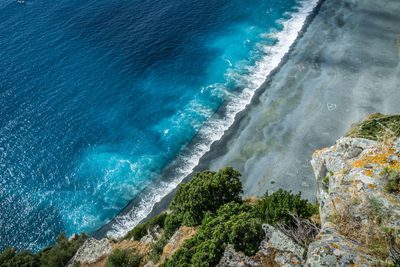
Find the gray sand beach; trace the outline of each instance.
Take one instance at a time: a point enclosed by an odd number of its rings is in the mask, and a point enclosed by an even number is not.
[[[230,165],[241,172],[245,196],[255,196],[274,191],[280,188],[302,193],[304,197],[314,202],[316,198],[316,185],[310,162],[312,154],[315,150],[330,146],[350,128],[353,123],[360,121],[370,113],[400,113],[400,0],[324,0],[311,17],[311,22],[305,25],[303,34],[296,42],[280,65],[259,89],[246,109],[236,115],[234,124],[226,131],[222,139],[213,143],[211,150],[204,155],[192,174],[183,180],[188,181],[196,172],[208,169],[216,170]],[[173,196],[174,190],[154,206],[152,211],[144,220],[158,214],[167,208]],[[121,224],[114,219],[96,232],[94,237],[104,237],[114,225]],[[141,198],[141,193],[119,215],[124,215],[138,208]],[[173,177],[176,168],[173,164],[164,171],[160,179],[168,181],[169,177]]]
[[[335,140],[344,135],[352,124],[365,118],[367,114],[376,112],[387,113],[400,113],[400,0],[327,0],[322,5],[318,13],[303,36],[292,50],[288,60],[265,84],[246,111],[232,128],[229,136],[211,149],[225,151],[223,155],[207,155],[210,168],[214,170],[227,166],[233,166],[243,174],[244,190],[246,195],[259,195],[282,188],[302,192],[303,196],[311,200],[315,200],[315,187],[314,176],[309,162],[314,151],[334,144]]]

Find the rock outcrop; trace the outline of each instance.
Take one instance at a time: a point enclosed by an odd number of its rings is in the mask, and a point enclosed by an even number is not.
[[[264,223],[263,227],[266,237],[261,243],[259,251],[253,256],[248,257],[241,252],[236,252],[232,245],[228,245],[225,250],[224,254],[218,266],[230,267],[231,266],[255,266],[303,266],[304,264],[303,258],[305,250],[280,231],[274,227]]]
[[[84,243],[78,250],[73,258],[72,258],[67,266],[71,267],[78,263],[82,265],[89,265],[101,260],[106,257],[110,252],[113,246],[113,242],[106,238],[99,240],[92,238],[88,238]]]
[[[311,162],[315,175],[317,187],[317,199],[319,206],[319,220],[298,220],[295,228],[286,228],[278,223],[276,227],[267,224],[263,225],[265,235],[256,254],[252,256],[247,256],[230,245],[226,246],[223,256],[217,266],[233,267],[240,266],[308,266],[312,267],[323,266],[386,266],[395,260],[400,260],[400,250],[398,246],[400,239],[400,127],[399,129],[400,116],[396,115],[389,116],[380,114],[374,114],[349,132],[351,137],[340,138],[334,146],[316,151],[313,155]],[[140,266],[158,266],[169,258],[190,238],[196,234],[198,227],[181,226],[169,240],[155,264],[151,263],[151,246],[163,237],[163,231],[159,226],[148,229],[148,234],[139,241],[127,240],[116,242],[106,239],[98,240],[89,238],[78,251],[68,266],[77,262],[84,263],[80,266],[105,266],[108,255],[116,249],[132,249],[141,255],[146,255]],[[383,173],[395,173],[395,184],[389,184],[388,176]],[[257,200],[253,199],[252,204],[256,206]],[[296,231],[300,229],[312,231]]]
[[[311,163],[317,180],[317,197],[319,204],[322,227],[321,231],[314,242],[309,245],[308,252],[307,266],[349,266],[353,263],[357,266],[370,266],[385,260],[391,262],[388,256],[389,246],[388,233],[393,233],[395,239],[399,240],[400,218],[400,200],[398,195],[389,193],[384,189],[387,182],[380,174],[384,168],[398,169],[400,165],[400,142],[396,141],[385,144],[370,140],[358,138],[342,138],[337,141],[335,146],[317,151],[314,153]]]

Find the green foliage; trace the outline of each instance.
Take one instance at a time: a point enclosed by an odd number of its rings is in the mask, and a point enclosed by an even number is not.
[[[378,199],[373,197],[369,197],[368,199],[368,203],[369,215],[374,222],[379,225],[381,224],[385,216],[384,211],[383,213],[382,206],[383,204]]]
[[[11,248],[7,247],[0,256],[0,266],[3,267],[33,267],[40,266],[40,259],[39,255],[35,254],[34,254],[29,250],[24,250],[17,253],[15,248]]]
[[[239,177],[242,175],[231,167],[227,167],[216,172],[207,170],[196,174],[194,178],[188,183],[180,185],[172,202],[170,209],[175,213],[177,217],[182,219],[183,224],[190,226],[199,225],[204,217],[205,212],[209,211],[214,212],[222,205],[232,201],[241,202],[239,195],[243,192],[241,183]]]
[[[396,193],[400,192],[400,170],[391,168],[385,167],[380,174],[381,177],[387,181],[387,183],[385,186],[385,190],[390,193]]]
[[[58,236],[56,240],[56,244],[48,249],[43,251],[39,253],[40,257],[41,265],[50,266],[64,266],[75,254],[78,249],[83,243],[87,237],[84,233],[76,239],[69,242],[64,232]]]
[[[370,115],[362,122],[352,128],[347,134],[347,136],[352,137],[357,137],[369,139],[377,141],[378,140],[383,140],[385,133],[390,133],[390,136],[396,137],[400,137],[400,115],[386,115],[378,113]]]
[[[327,193],[329,190],[329,176],[325,176],[323,180],[323,183],[324,189]]]
[[[164,236],[161,238],[156,242],[151,244],[150,260],[154,263],[156,263],[160,260],[159,259],[163,252],[163,250],[165,246],[168,242],[168,239]]]
[[[0,255],[0,266],[2,266],[6,264],[8,262],[15,256],[16,248],[14,248],[6,247],[2,253]]]
[[[269,196],[267,192],[259,202],[255,209],[256,216],[260,218],[264,222],[269,224],[274,225],[279,221],[287,225],[295,226],[294,225],[293,217],[289,214],[293,213],[297,214],[299,218],[307,219],[308,218],[318,211],[317,207],[308,202],[307,200],[301,199],[301,193],[296,194],[292,194],[291,191],[287,191],[280,189]]]
[[[164,235],[168,238],[169,238],[178,230],[182,223],[182,218],[174,212],[173,212],[169,214],[168,215],[165,220],[164,229]]]
[[[248,255],[255,254],[264,235],[262,228],[261,219],[255,218],[251,210],[252,208],[247,204],[240,204],[236,202],[231,202],[222,206],[215,214],[211,212],[207,212],[199,230],[194,237],[186,241],[184,245],[173,255],[171,259],[165,262],[162,266],[175,267],[180,266],[215,266],[219,261],[223,254],[227,244],[232,244],[237,251],[242,251]]]
[[[164,226],[165,220],[167,216],[167,214],[166,213],[162,213],[159,215],[154,217],[144,224],[138,225],[127,233],[124,238],[125,239],[130,239],[139,240],[144,236],[147,234],[149,228],[151,228],[157,225],[161,227],[162,229]]]
[[[139,267],[142,259],[142,256],[138,254],[135,250],[127,249],[116,249],[113,253],[109,255],[107,263],[107,267]]]
[[[0,267],[29,266],[65,266],[72,257],[73,257],[77,250],[83,243],[87,236],[83,233],[75,239],[71,241],[67,240],[65,233],[61,233],[56,239],[56,244],[52,246],[46,248],[41,251],[37,254],[32,254],[32,252],[28,250],[24,250],[17,253],[15,248],[6,248],[0,255]]]

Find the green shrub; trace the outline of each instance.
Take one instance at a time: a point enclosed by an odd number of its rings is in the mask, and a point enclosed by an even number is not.
[[[317,207],[308,202],[307,200],[301,199],[301,193],[296,194],[292,194],[291,191],[287,191],[281,189],[268,196],[268,192],[264,195],[255,208],[256,216],[260,218],[264,222],[269,224],[274,225],[279,221],[285,224],[294,226],[293,218],[290,214],[297,214],[299,218],[307,219],[317,212]]]
[[[178,218],[182,218],[183,225],[192,226],[199,225],[204,217],[205,212],[209,211],[214,212],[222,205],[232,201],[241,202],[240,195],[242,192],[242,185],[239,178],[242,175],[231,167],[227,167],[217,172],[207,170],[200,173],[196,173],[195,177],[188,183],[180,185],[175,195],[170,208]]]
[[[142,256],[138,254],[135,250],[127,249],[119,250],[121,249],[116,249],[113,253],[109,255],[107,263],[107,267],[139,267],[142,259]]]
[[[56,245],[46,249],[39,253],[40,257],[41,265],[50,266],[63,266],[67,264],[70,259],[71,259],[87,237],[87,235],[83,233],[75,239],[69,242],[65,234],[63,233],[57,237],[56,241]]]
[[[40,266],[40,259],[39,255],[35,254],[34,254],[29,250],[24,250],[17,253],[15,248],[11,248],[7,247],[0,256],[0,266],[3,267],[20,267],[18,266],[33,267]]]
[[[329,176],[325,176],[323,180],[323,183],[324,189],[327,193],[329,190]]]
[[[139,240],[144,236],[147,234],[147,230],[148,228],[147,224],[141,224],[136,226],[131,230],[128,232],[124,238],[125,239],[130,239]]]
[[[381,177],[387,181],[387,183],[385,186],[385,190],[390,193],[399,192],[400,192],[400,170],[385,167],[380,174]]]
[[[182,218],[174,212],[173,212],[169,214],[168,215],[165,220],[164,229],[164,235],[168,238],[172,237],[173,234],[178,230],[182,223]]]
[[[261,241],[265,237],[262,228],[261,220],[254,217],[254,213],[250,212],[252,208],[247,204],[240,204],[235,202],[231,202],[222,206],[215,214],[211,212],[207,212],[200,228],[193,238],[187,240],[183,246],[173,255],[171,259],[165,262],[162,266],[175,267],[180,266],[215,266],[219,261],[223,254],[227,244],[232,244],[237,251],[242,251],[247,255],[254,254],[257,250]]]
[[[41,251],[37,254],[32,254],[31,250],[24,250],[17,253],[15,248],[6,248],[0,255],[0,267],[23,266],[65,266],[68,262],[75,254],[78,249],[83,243],[87,236],[83,233],[75,239],[69,242],[64,232],[56,238],[56,244],[52,246],[46,248]]]
[[[168,242],[168,239],[163,236],[164,237],[160,238],[157,242],[151,244],[150,259],[153,263],[157,263],[159,260],[159,259],[163,252],[165,246]]]
[[[138,225],[127,233],[124,238],[125,239],[130,239],[139,240],[148,233],[148,229],[157,225],[161,227],[162,228],[164,227],[164,223],[167,216],[167,214],[166,213],[162,213],[159,215],[154,217],[144,224]]]

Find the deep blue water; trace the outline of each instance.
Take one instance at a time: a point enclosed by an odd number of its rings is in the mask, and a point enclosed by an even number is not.
[[[260,59],[267,54],[265,47],[274,46],[276,39],[267,34],[281,31],[283,27],[277,20],[288,20],[299,5],[295,0],[90,0],[85,1],[69,0],[48,1],[42,0],[26,0],[26,4],[19,4],[15,1],[3,0],[0,4],[0,249],[9,246],[37,250],[49,244],[60,233],[65,231],[69,234],[82,231],[93,232],[114,217],[172,161],[224,101],[247,86],[245,77],[251,74]]]

